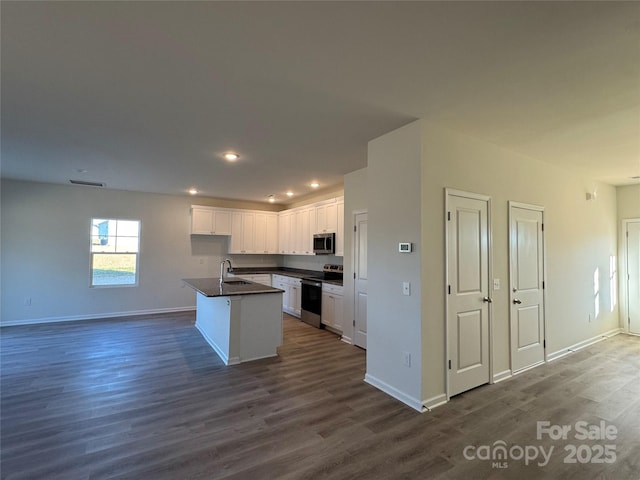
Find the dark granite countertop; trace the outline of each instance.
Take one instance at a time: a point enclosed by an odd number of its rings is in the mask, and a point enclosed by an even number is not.
[[[246,282],[246,284],[223,283],[221,288],[219,278],[205,278],[183,279],[184,283],[203,295],[209,297],[244,295],[271,293],[282,293],[283,290],[276,288],[253,282]]]
[[[323,279],[323,272],[319,271],[299,269],[284,267],[242,267],[236,268],[234,267],[232,272],[229,273],[240,276],[242,275],[273,274],[282,275],[297,278],[312,278],[325,283],[342,286],[343,282],[342,280],[330,279],[329,280]]]

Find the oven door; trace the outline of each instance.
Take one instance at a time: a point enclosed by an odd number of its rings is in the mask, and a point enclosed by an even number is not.
[[[322,282],[304,279],[301,282],[301,320],[318,328],[321,326],[321,314],[322,292]]]

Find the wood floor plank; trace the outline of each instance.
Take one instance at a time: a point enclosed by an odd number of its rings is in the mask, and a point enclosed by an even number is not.
[[[640,478],[640,338],[619,335],[505,381],[466,392],[428,413],[418,413],[364,382],[366,352],[341,342],[335,334],[313,328],[286,314],[284,322],[284,344],[276,357],[227,368],[196,331],[192,312],[129,318],[4,328],[0,331],[0,478],[5,479],[251,479],[313,480],[374,479],[515,479],[556,478],[605,479]],[[566,464],[563,448],[569,441],[536,440],[537,421],[574,425],[579,419],[594,424],[603,421],[619,429],[615,444],[618,459],[612,464]],[[500,439],[510,446],[538,445],[557,449],[545,468],[512,460],[504,470],[486,461],[464,457],[465,446],[491,445]]]

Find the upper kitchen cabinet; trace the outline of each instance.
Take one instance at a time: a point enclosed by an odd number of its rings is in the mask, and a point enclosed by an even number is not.
[[[280,212],[278,220],[279,224],[279,245],[278,252],[282,254],[303,255],[314,255],[313,242],[313,235],[317,233],[336,233],[336,246],[335,255],[344,256],[344,197],[338,197],[313,204],[311,204]]]
[[[338,206],[335,198],[333,199],[321,202],[314,205],[315,217],[315,227],[312,233],[336,233],[338,225]]]
[[[248,212],[234,211],[231,216],[231,237],[229,247],[229,253],[238,253],[242,254],[247,253],[255,253],[255,243],[254,239],[255,225],[255,214],[252,212]]]
[[[335,256],[344,256],[344,197],[339,197],[336,204],[337,206],[337,224],[336,235]]]
[[[280,254],[290,254],[291,220],[292,215],[290,211],[284,211],[279,213],[278,219],[279,229],[278,243],[279,247],[278,250]]]
[[[255,212],[254,239],[254,247],[255,253],[271,254],[275,254],[279,252],[278,247],[278,213],[261,213]]]
[[[313,233],[311,223],[313,216],[313,208],[305,207],[295,209],[292,213],[291,236],[291,240],[294,245],[291,251],[292,254],[301,255],[313,255]]]
[[[231,235],[231,212],[228,210],[211,207],[192,205],[191,226],[191,234],[198,235]]]
[[[258,211],[247,211],[237,210],[232,212],[231,217],[231,238],[229,244],[229,253],[236,254],[278,254],[278,217],[277,213]]]

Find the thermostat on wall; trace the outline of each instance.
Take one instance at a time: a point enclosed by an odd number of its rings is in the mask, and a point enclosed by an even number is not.
[[[412,252],[412,243],[399,243],[399,252],[402,253],[408,253]]]

